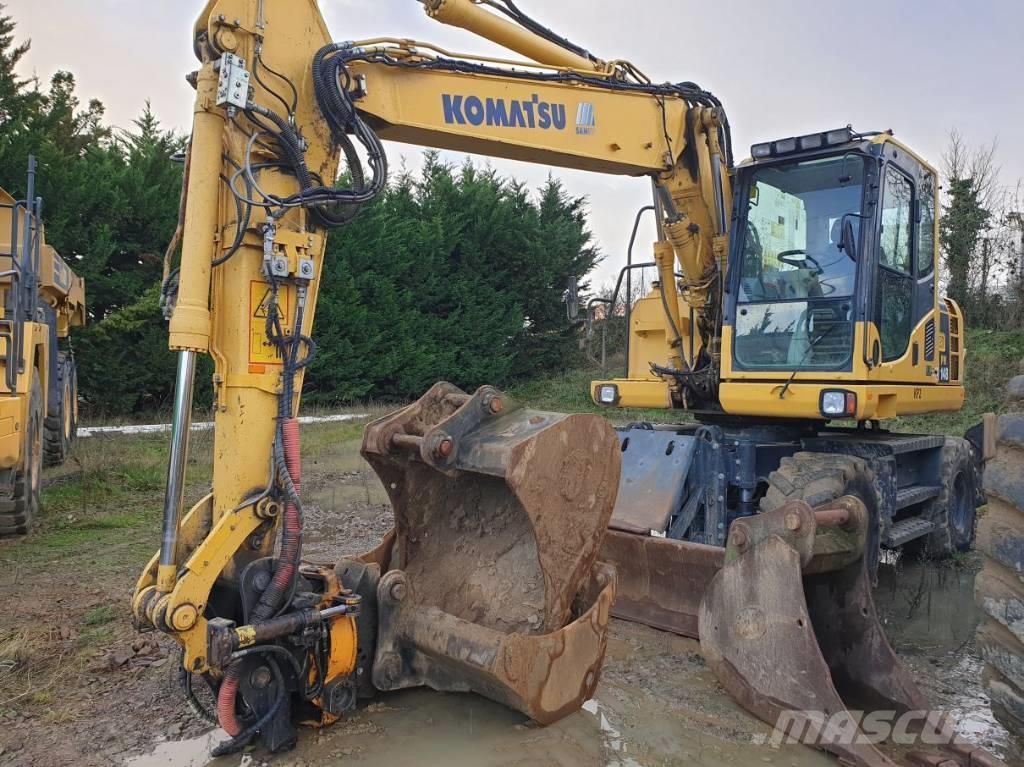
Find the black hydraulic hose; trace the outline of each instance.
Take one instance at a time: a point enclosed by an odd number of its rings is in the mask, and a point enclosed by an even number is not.
[[[200,719],[208,724],[217,725],[218,721],[215,713],[211,712],[199,701],[192,686],[192,673],[184,666],[184,651],[179,653],[178,672],[178,681],[185,694],[187,703],[194,714]]]
[[[283,647],[276,645],[272,645],[266,644],[240,650],[232,653],[231,657],[232,661],[239,661],[243,659],[254,655],[271,654],[279,655],[285,658],[292,667],[295,673],[297,678],[301,680],[303,676],[303,670],[297,659]]]
[[[289,663],[298,681],[303,684],[303,696],[305,700],[310,700],[318,695],[322,686],[320,683],[313,689],[305,687],[304,681],[308,675],[307,670],[286,648],[276,645],[267,644],[240,650],[231,655],[232,660],[241,660],[249,656],[269,653],[279,655]],[[319,661],[316,661],[318,672],[318,680],[322,683],[323,676]]]
[[[504,7],[496,3],[488,3],[498,10],[513,19],[525,28],[546,40],[570,52],[596,63],[598,58],[581,46],[574,43],[538,22],[519,9],[512,0],[498,0],[503,3]]]
[[[225,254],[212,262],[212,266],[216,267],[227,263],[240,249],[244,241],[245,234],[250,226],[253,206],[244,203],[237,195],[233,195],[236,205],[236,234],[231,246]],[[246,195],[248,200],[252,198],[253,191],[250,182],[243,176],[247,189]],[[230,185],[230,180],[222,174],[220,179]]]
[[[625,315],[626,323],[625,358],[625,378],[629,378],[629,364],[631,335],[630,331],[631,325],[631,317],[633,305],[632,282],[632,266],[633,252],[641,220],[646,212],[657,212],[655,205],[649,205],[640,208],[636,216],[627,251],[626,299],[626,311]]]

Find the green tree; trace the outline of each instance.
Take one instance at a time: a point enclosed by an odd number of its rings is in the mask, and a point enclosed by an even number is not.
[[[982,206],[973,178],[951,179],[948,190],[948,199],[940,225],[940,235],[944,261],[949,277],[948,295],[966,308],[971,303],[971,274],[978,251],[978,245],[982,232],[987,228],[991,213]]]
[[[38,99],[39,95],[32,81],[19,78],[14,70],[30,49],[30,42],[26,41],[20,44],[15,44],[15,25],[12,18],[4,14],[5,5],[0,4],[0,125],[4,126],[4,130],[0,132],[0,154],[5,140],[4,135],[13,128],[17,129],[23,125]]]
[[[567,320],[560,297],[570,276],[589,273],[599,257],[585,225],[586,201],[568,196],[558,182],[551,180],[534,197],[523,185],[467,163],[457,169],[428,152],[417,181],[407,174],[397,177],[385,195],[330,241],[316,330],[321,350],[307,380],[314,399],[333,402],[353,395],[402,400],[416,397],[441,378],[471,390],[485,383],[503,385],[572,365],[578,353],[574,330]]]

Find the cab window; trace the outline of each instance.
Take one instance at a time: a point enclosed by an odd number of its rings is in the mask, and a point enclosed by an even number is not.
[[[882,213],[882,228],[880,244],[880,264],[907,274],[911,274],[911,235],[913,188],[909,178],[891,168],[886,174]]]
[[[934,235],[935,223],[935,198],[934,177],[928,174],[922,184],[919,197],[920,201],[920,220],[918,224],[917,253],[917,274],[919,278],[925,277],[933,272],[935,260],[935,239]]]
[[[879,249],[879,268],[877,280],[877,305],[876,309],[883,361],[890,362],[902,357],[907,352],[913,325],[912,302],[915,279],[912,275],[913,187],[912,181],[891,165],[886,171],[882,204],[882,226]]]

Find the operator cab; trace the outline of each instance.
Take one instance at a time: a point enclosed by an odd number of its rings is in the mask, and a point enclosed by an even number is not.
[[[738,371],[852,371],[855,357],[854,334],[856,321],[874,322],[880,331],[879,361],[896,359],[905,353],[915,321],[934,309],[934,175],[924,165],[889,141],[876,141],[849,128],[753,146],[753,159],[739,168],[738,218],[733,256],[735,289],[731,308],[735,331],[733,364]],[[884,186],[879,194],[879,178],[884,176]]]
[[[735,224],[731,245],[725,332],[733,341],[722,375],[736,382],[785,378],[861,382],[876,380],[896,384],[955,384],[960,376],[959,359],[949,357],[957,344],[936,342],[937,329],[950,342],[950,324],[957,324],[959,310],[936,297],[936,172],[888,133],[859,134],[848,128],[754,145],[751,158],[736,171]],[[858,404],[854,396],[839,410],[819,411],[821,417],[889,417]],[[830,403],[841,403],[842,397],[828,397]]]

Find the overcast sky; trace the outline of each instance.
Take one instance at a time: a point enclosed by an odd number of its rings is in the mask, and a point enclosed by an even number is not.
[[[999,159],[1006,184],[1024,175],[1024,54],[1021,47],[1024,13],[1022,0],[892,0],[887,4],[853,4],[839,0],[720,0],[558,0],[518,0],[522,9],[603,58],[628,58],[656,80],[693,81],[720,96],[730,117],[739,160],[753,143],[852,124],[861,131],[890,129],[937,165],[950,129],[957,128],[974,146],[1000,137]],[[200,0],[2,0],[17,22],[19,38],[33,40],[24,72],[47,80],[58,68],[73,71],[81,98],[100,98],[113,125],[127,126],[149,98],[160,121],[183,130],[189,129],[193,93],[182,77],[196,66],[191,50],[191,27],[204,3]],[[494,47],[462,30],[446,28],[427,18],[417,0],[320,0],[328,26],[337,41],[384,35],[425,39],[460,52],[496,52]],[[649,186],[643,179],[626,179],[554,169],[571,193],[590,198],[592,227],[606,259],[598,281],[610,281],[621,266],[635,209],[648,202]],[[497,170],[540,185],[550,169],[494,159]],[[393,165],[418,163],[418,149],[401,145],[389,145]]]

